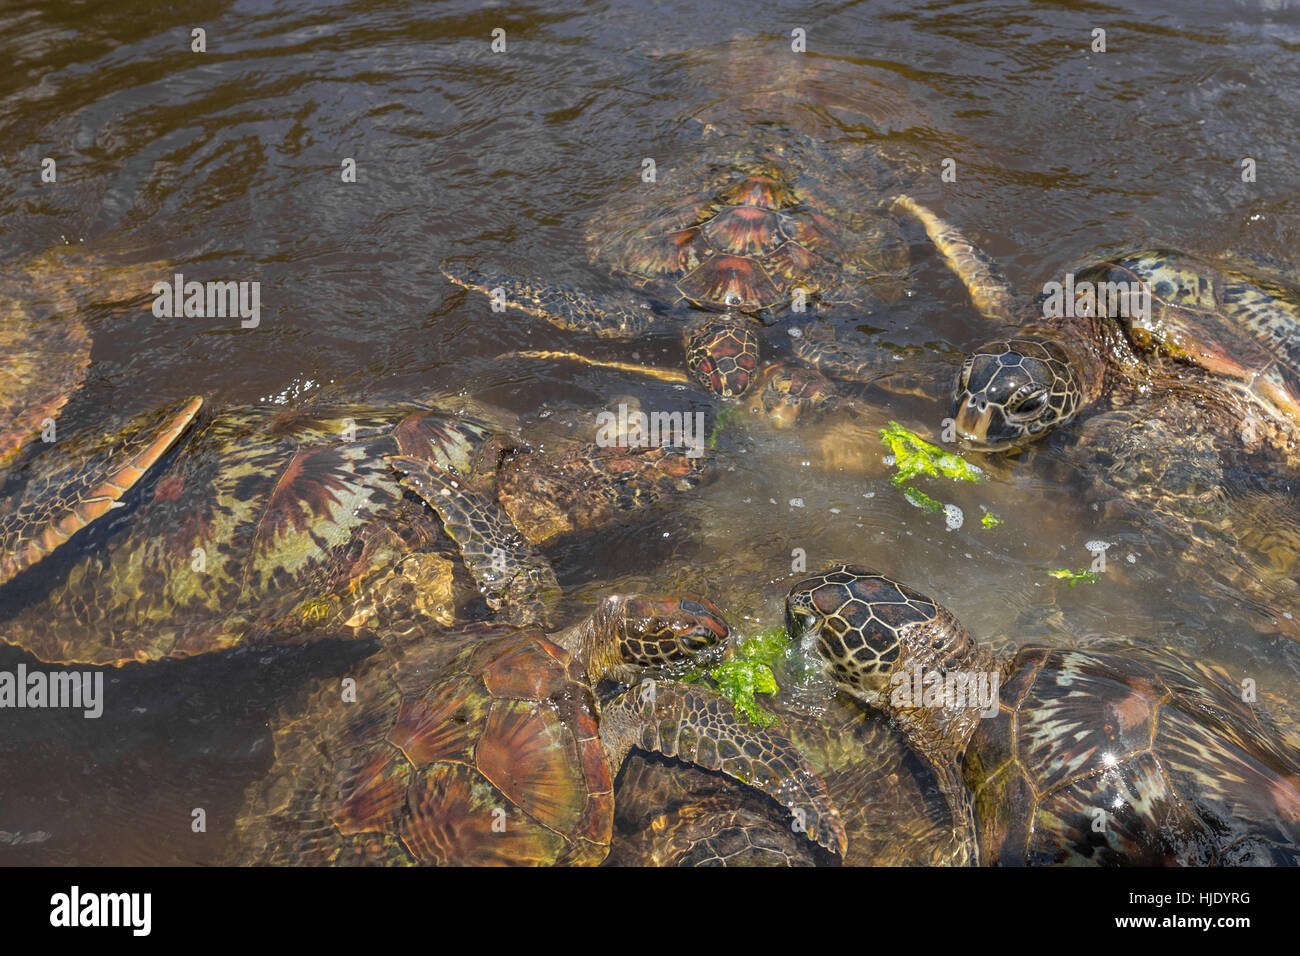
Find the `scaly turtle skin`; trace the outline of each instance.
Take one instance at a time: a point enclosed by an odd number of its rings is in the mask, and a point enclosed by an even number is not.
[[[878,154],[868,148],[841,149],[801,136],[756,147],[711,148],[701,160],[660,174],[656,183],[640,183],[618,196],[592,224],[588,236],[593,264],[622,281],[625,291],[602,295],[515,277],[449,259],[441,268],[451,281],[466,288],[501,297],[507,305],[545,319],[562,328],[615,339],[639,339],[672,325],[682,326],[687,368],[696,381],[718,396],[744,395],[759,368],[759,325],[849,314],[858,321],[881,301],[898,298],[908,267],[907,247],[898,224],[880,206],[895,184],[892,172]],[[872,351],[830,339],[810,327],[792,329],[795,356],[833,375],[868,381],[878,377],[884,362]],[[567,353],[540,354],[614,366]]]
[[[652,505],[665,493],[694,486],[708,474],[709,461],[666,448],[625,449],[579,446],[556,452],[513,450],[497,428],[467,416],[412,406],[380,407],[315,405],[297,409],[262,407],[225,411],[202,420],[159,477],[148,483],[131,508],[48,575],[36,600],[24,602],[3,625],[3,637],[47,661],[111,664],[192,655],[259,641],[290,642],[309,638],[322,626],[359,632],[428,620],[451,623],[454,604],[450,548],[437,515],[404,488],[394,456],[434,463],[491,498],[512,520],[480,560],[489,571],[522,547],[544,544],[561,535],[582,533]],[[72,528],[33,516],[61,498],[51,488],[82,487],[59,470],[86,473],[86,461],[116,461],[142,441],[148,451],[129,458],[133,480],[159,457],[159,448],[185,428],[197,406],[196,400],[137,421],[117,436],[60,441],[32,463],[19,490],[0,507],[4,568],[22,568],[32,548],[45,553],[108,505],[100,492],[74,495]],[[512,591],[556,586],[549,569],[520,559],[513,566],[533,577],[523,582],[503,573],[484,579],[489,603],[499,606]],[[526,624],[544,617],[544,605],[518,602],[511,606]],[[31,537],[23,529],[44,526],[58,530]]]
[[[784,736],[741,723],[728,701],[701,687],[674,681],[672,676],[722,659],[729,630],[718,609],[699,597],[679,595],[607,598],[581,623],[550,636],[534,630],[478,628],[389,640],[356,676],[357,704],[342,702],[335,681],[327,681],[276,722],[276,761],[266,780],[251,789],[239,819],[240,860],[299,864],[596,864],[607,855],[614,812],[613,778],[633,747],[673,756],[718,771],[761,791],[808,821],[808,836],[835,852],[843,852],[843,830],[818,777]],[[408,485],[442,514],[476,577],[487,573],[480,559],[508,521],[489,501],[460,487],[438,466],[399,458]],[[602,701],[595,690],[607,678],[631,686]],[[528,601],[531,595],[522,590],[508,599]]]
[[[63,446],[63,463],[42,478],[39,488],[17,507],[0,508],[0,585],[44,559],[69,537],[112,508],[183,433],[200,406],[197,398],[181,402],[156,420],[154,429],[129,429],[117,443],[91,449],[68,443],[58,435],[55,418],[85,378],[90,362],[91,340],[79,304],[120,302],[140,296],[150,287],[148,277],[161,271],[159,264],[129,265],[60,248],[43,255],[0,283],[0,353],[6,357],[0,372],[0,487],[12,472],[23,471],[39,446],[35,439]]]
[[[840,564],[794,585],[787,600],[787,623],[792,637],[812,636],[832,678],[849,694],[892,717],[917,753],[930,762],[952,810],[956,839],[955,863],[1198,865],[1300,863],[1300,753],[1273,733],[1223,674],[1157,649],[1122,645],[1103,650],[1068,650],[1026,646],[1010,660],[999,660],[978,644],[949,611],[917,591],[866,568]],[[999,681],[993,714],[954,691],[958,675]],[[951,696],[931,696],[926,674],[942,674],[953,689]],[[911,692],[919,675],[924,692],[919,702]]]
[[[932,773],[880,715],[868,713],[856,704],[833,699],[824,712],[797,708],[779,698],[764,705],[778,717],[778,725],[820,775],[845,827],[847,844],[842,863],[853,866],[915,866],[946,862],[952,853],[952,827],[946,803],[937,791]],[[788,814],[760,795],[748,793],[721,775],[633,755],[615,783],[615,829],[608,865],[645,866],[811,866],[839,862],[814,848],[793,826]]]
[[[1292,287],[1181,253],[1158,251],[1137,252],[1094,263],[1077,275],[1077,298],[1060,318],[1043,314],[1047,309],[1025,304],[986,256],[957,230],[905,195],[896,205],[919,220],[946,261],[966,285],[980,314],[1015,331],[976,349],[962,364],[953,396],[952,413],[958,435],[976,449],[992,451],[1033,442],[1084,413],[1122,405],[1148,395],[1178,397],[1197,403],[1205,428],[1227,443],[1294,466],[1300,465],[1300,299]],[[1143,316],[1141,289],[1150,291],[1149,316]]]
[[[823,861],[815,846],[793,828],[786,814],[774,812],[775,804],[722,776],[687,765],[670,765],[638,752],[630,755],[615,782],[615,813],[610,850],[605,866],[815,866]]]

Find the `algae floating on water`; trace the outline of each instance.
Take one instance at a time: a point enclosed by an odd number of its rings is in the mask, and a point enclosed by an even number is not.
[[[921,438],[914,432],[891,420],[886,428],[880,429],[881,440],[893,455],[895,472],[890,481],[913,505],[933,513],[944,511],[944,504],[909,484],[917,476],[945,478],[955,481],[979,482],[985,476],[981,469]]]

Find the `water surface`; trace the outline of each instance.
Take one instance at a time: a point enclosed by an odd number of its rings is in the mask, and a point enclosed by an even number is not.
[[[262,325],[247,331],[224,319],[156,319],[145,288],[131,308],[95,309],[92,377],[65,413],[69,428],[92,424],[105,407],[137,411],[192,393],[217,405],[303,401],[331,383],[360,394],[471,395],[519,414],[525,428],[586,427],[593,411],[630,394],[647,407],[717,409],[698,392],[571,364],[497,360],[507,349],[578,349],[607,359],[681,363],[673,337],[633,345],[583,339],[517,313],[497,314],[441,277],[437,263],[451,255],[606,292],[618,282],[587,263],[585,236],[590,220],[619,191],[637,187],[644,156],[664,166],[700,147],[703,123],[761,121],[776,92],[784,100],[769,133],[877,143],[913,160],[909,189],[979,241],[1021,289],[1034,289],[1103,249],[1164,245],[1212,254],[1231,248],[1291,259],[1300,233],[1300,182],[1293,161],[1300,116],[1300,5],[1172,0],[1132,4],[994,2],[548,4],[204,2],[180,9],[160,3],[6,3],[0,20],[0,153],[9,186],[0,193],[0,236],[9,263],[64,243],[162,261],[188,276],[262,282]],[[1285,699],[1300,692],[1300,654],[1243,595],[1180,584],[1182,555],[1133,509],[1108,510],[1078,494],[1074,460],[1049,449],[996,469],[982,485],[927,489],[964,509],[961,529],[909,505],[890,484],[869,428],[835,423],[779,435],[735,425],[718,442],[720,479],[660,517],[552,553],[573,614],[592,596],[619,588],[686,585],[710,593],[744,629],[777,621],[797,548],[812,568],[843,559],[877,565],[947,602],[975,633],[1005,644],[1127,636],[1207,659]],[[346,668],[358,649],[321,648],[126,668],[107,675],[112,706],[98,722],[63,714],[5,713],[0,758],[0,861],[11,863],[204,863],[218,858],[243,787],[268,766],[268,722],[285,687]],[[981,330],[960,286],[912,227],[911,293],[894,306],[847,328],[944,377],[931,397],[895,396],[881,413],[933,432],[944,415],[946,378]],[[1090,540],[1113,543],[1101,582],[1070,588],[1046,576],[1049,569],[1088,567]],[[797,26],[808,32],[799,88],[773,87]],[[39,182],[40,160],[57,159],[58,184]],[[190,29],[206,28],[208,53],[190,52]],[[192,808],[207,809],[208,833],[190,832]],[[340,163],[355,158],[359,182],[341,183]],[[1107,53],[1090,51],[1094,28],[1106,29]],[[1257,161],[1257,182],[1241,181],[1242,158]],[[957,160],[956,182],[938,177],[946,157]],[[494,28],[506,30],[506,52],[489,49]],[[989,530],[977,520],[987,509],[1005,522]],[[849,391],[868,404],[886,399],[860,387]]]

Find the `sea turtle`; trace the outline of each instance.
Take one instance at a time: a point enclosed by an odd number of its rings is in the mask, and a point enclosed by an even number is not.
[[[709,591],[727,595],[727,606],[754,628],[735,640],[739,659],[768,663],[776,684],[776,691],[757,695],[752,719],[773,721],[820,774],[845,826],[847,845],[841,862],[852,866],[926,865],[945,860],[951,852],[951,823],[947,806],[930,769],[882,714],[870,712],[840,693],[824,673],[820,657],[811,646],[785,640],[779,621],[786,588],[757,562],[738,555],[709,562],[706,578]],[[653,755],[631,755],[615,783],[616,816],[608,866],[780,866],[831,865],[840,862],[803,840],[785,810],[760,794],[748,792],[723,776]],[[669,567],[653,586],[674,588],[691,579]],[[771,628],[758,624],[774,616]]]
[[[952,397],[951,415],[959,438],[978,450],[995,451],[1033,442],[1083,414],[1141,402],[1147,418],[1159,418],[1167,401],[1195,404],[1203,429],[1232,445],[1294,467],[1300,464],[1300,296],[1283,281],[1244,273],[1237,264],[1218,263],[1174,251],[1140,251],[1094,261],[1056,291],[1032,305],[1018,297],[992,261],[956,229],[910,197],[901,196],[895,207],[917,218],[949,266],[964,283],[978,312],[1004,328],[1006,334],[976,349],[962,362]]]
[[[761,325],[779,322],[788,328],[793,356],[834,376],[863,381],[877,379],[887,364],[882,354],[860,343],[837,341],[827,325],[840,318],[860,319],[901,294],[908,267],[908,250],[899,225],[881,205],[897,188],[896,164],[886,161],[877,146],[833,144],[771,128],[764,140],[737,145],[721,134],[705,146],[702,156],[621,192],[589,226],[588,241],[593,265],[623,283],[619,292],[593,293],[480,268],[457,258],[442,263],[442,271],[453,282],[566,329],[611,338],[631,340],[680,329],[687,368],[694,379],[715,395],[734,397],[746,393],[758,370]],[[621,368],[640,368],[563,352],[523,352],[516,355],[569,359]]]
[[[841,863],[856,866],[914,866],[945,862],[951,853],[951,823],[946,803],[937,790],[932,773],[882,717],[845,700],[833,699],[814,709],[793,703],[784,692],[764,705],[779,719],[777,725],[821,776],[844,825],[847,844]],[[765,796],[746,791],[722,775],[641,754],[631,756],[615,783],[615,830],[607,865],[640,866],[810,866],[841,862],[818,849],[793,828],[789,816]]]
[[[269,775],[250,789],[236,826],[240,862],[308,864],[595,864],[607,855],[614,812],[613,778],[632,748],[666,754],[722,772],[768,795],[803,819],[809,837],[834,852],[842,852],[844,833],[819,777],[783,735],[741,722],[730,703],[705,688],[672,678],[723,658],[729,631],[717,607],[692,594],[607,597],[580,623],[549,636],[535,629],[472,627],[431,636],[419,633],[390,639],[355,674],[356,704],[345,703],[334,680],[323,681],[303,701],[289,705],[274,724],[275,760]],[[466,489],[434,464],[401,458],[406,480],[455,530],[472,571],[483,567],[477,558],[507,533],[508,520],[491,501]],[[618,689],[601,695],[602,683],[618,682]],[[512,551],[511,562],[529,552]]]
[[[0,487],[38,453],[43,443],[66,447],[58,434],[56,417],[83,382],[89,369],[92,340],[84,315],[91,306],[126,302],[149,291],[148,277],[162,271],[158,263],[132,264],[125,257],[89,254],[84,249],[56,248],[0,278],[0,349],[6,360],[0,371]],[[112,508],[183,433],[200,405],[193,400],[179,404],[142,427],[130,429],[107,454],[83,458],[73,448],[59,469],[40,478],[40,493],[16,505],[0,508],[0,585],[44,558],[73,534]]]
[[[1192,588],[1234,600],[1243,597],[1260,627],[1300,639],[1300,597],[1294,580],[1300,560],[1300,512],[1295,503],[1300,481],[1300,291],[1295,270],[1260,260],[1251,274],[1243,270],[1244,257],[1229,255],[1217,262],[1177,252],[1146,251],[1101,258],[1067,279],[1056,296],[1046,291],[1035,306],[1018,297],[995,266],[970,240],[912,198],[903,195],[896,206],[916,218],[968,290],[977,310],[1004,330],[963,360],[952,394],[950,415],[955,438],[973,450],[994,452],[1032,444],[1071,422],[1052,445],[1063,451],[1067,474],[1058,481],[1081,485],[1085,497],[1114,516],[1126,509],[1164,543],[1152,547],[1185,558],[1179,563]]]
[[[110,664],[191,655],[257,641],[296,642],[327,626],[363,631],[427,619],[450,623],[454,598],[449,544],[436,515],[402,486],[392,456],[434,461],[501,504],[522,541],[538,545],[599,527],[650,506],[666,493],[694,486],[710,475],[710,458],[667,447],[622,448],[587,443],[545,452],[518,446],[497,426],[468,414],[409,404],[376,407],[321,401],[298,407],[258,406],[205,415],[169,462],[115,518],[89,529],[89,547],[64,550],[66,558],[9,583],[19,606],[8,610],[0,634],[46,661]],[[45,555],[108,506],[84,474],[106,474],[98,483],[128,488],[192,420],[199,402],[195,398],[138,419],[106,438],[96,432],[59,441],[27,463],[16,491],[1,504],[5,577]],[[500,571],[486,595],[491,605],[517,587],[537,588]],[[513,601],[514,612],[539,620],[544,608]],[[503,553],[479,556],[489,571],[503,560]],[[554,587],[549,568],[528,568]],[[61,502],[70,496],[81,500],[67,509]],[[53,519],[66,510],[77,520]],[[132,481],[115,481],[126,468]]]
[[[955,864],[1300,864],[1300,752],[1273,731],[1222,672],[1161,649],[1116,643],[1079,650],[1024,645],[1010,660],[999,660],[968,633],[951,612],[922,594],[866,567],[838,564],[793,585],[786,602],[787,628],[793,639],[813,638],[833,680],[869,707],[889,714],[919,755],[930,763],[953,814]]]

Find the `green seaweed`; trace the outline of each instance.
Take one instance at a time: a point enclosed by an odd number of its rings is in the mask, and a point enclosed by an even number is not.
[[[1083,569],[1076,571],[1071,571],[1067,569],[1056,569],[1048,571],[1050,577],[1066,581],[1071,588],[1081,582],[1096,583],[1100,577],[1094,572]]]
[[[710,449],[716,448],[716,443],[720,433],[735,420],[743,416],[743,410],[738,406],[729,406],[716,413],[713,427],[707,439],[707,444]]]
[[[685,680],[702,683],[704,678],[711,680],[720,694],[732,702],[738,712],[748,721],[758,726],[769,727],[776,723],[776,718],[757,703],[755,694],[776,694],[780,689],[771,666],[786,653],[790,643],[784,627],[779,625],[761,632],[738,643],[732,658],[705,671],[696,671],[685,676]]]
[[[776,718],[758,705],[755,699],[757,693],[775,694],[780,690],[770,666],[757,661],[731,660],[710,670],[709,675],[716,682],[719,693],[731,701],[735,707],[749,722],[762,727],[769,727],[776,723]]]
[[[983,527],[991,529],[1004,523],[1003,519],[998,518],[991,512],[985,512],[981,519],[981,523]]]
[[[737,648],[737,656],[747,660],[756,661],[771,666],[786,655],[790,646],[790,640],[784,625],[775,625],[744,640]]]
[[[899,484],[896,479],[894,483],[902,491],[904,495],[914,506],[933,513],[941,512],[944,507],[943,503],[933,498],[927,494],[915,488]]]
[[[880,431],[881,440],[893,455],[895,471],[890,480],[912,504],[924,510],[936,513],[943,510],[944,504],[909,484],[914,479],[920,476],[946,478],[955,481],[979,482],[984,476],[981,469],[921,438],[915,433],[893,420]]]

